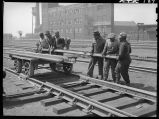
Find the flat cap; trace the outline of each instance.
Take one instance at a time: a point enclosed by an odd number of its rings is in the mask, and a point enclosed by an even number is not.
[[[55,33],[55,34],[59,34],[59,31],[58,31],[56,32]]]
[[[109,33],[111,34],[108,34],[108,38],[111,39],[115,38],[117,36],[113,33]]]
[[[47,31],[46,30],[45,35],[49,35],[50,33],[51,32]]]
[[[43,36],[44,34],[43,33],[39,33],[39,36]]]
[[[121,32],[119,35],[122,37],[127,37],[127,34],[125,32]]]
[[[99,31],[96,31],[92,34],[99,36],[100,36],[100,35]]]

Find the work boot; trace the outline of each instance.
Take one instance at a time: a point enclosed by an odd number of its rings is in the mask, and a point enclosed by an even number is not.
[[[130,86],[130,83],[127,83],[124,85],[129,86]]]

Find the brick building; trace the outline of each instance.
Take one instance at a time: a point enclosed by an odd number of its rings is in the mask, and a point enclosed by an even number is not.
[[[59,31],[62,37],[68,37],[72,39],[85,39],[92,38],[92,32],[96,30],[99,30],[102,34],[102,35],[106,33],[106,34],[111,32],[111,22],[113,8],[113,4],[109,3],[83,3],[66,6],[60,6],[56,3],[42,3],[42,30],[43,32],[47,30],[51,31],[54,33],[55,31]]]

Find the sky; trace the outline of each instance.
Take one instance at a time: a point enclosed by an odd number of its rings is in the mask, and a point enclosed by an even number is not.
[[[36,6],[35,5],[35,3],[31,2],[32,3],[26,2],[4,2],[3,22],[3,32],[6,33],[10,33],[14,35],[14,36],[18,36],[18,32],[19,30],[23,31],[23,34],[30,33],[32,33],[32,7]],[[156,10],[157,4],[130,4],[116,3],[114,6],[114,20],[117,21],[135,21],[136,23],[141,22],[139,23],[150,24],[157,24],[156,20],[157,18]],[[60,3],[60,5],[69,5],[74,3]],[[35,24],[34,21],[33,23]]]

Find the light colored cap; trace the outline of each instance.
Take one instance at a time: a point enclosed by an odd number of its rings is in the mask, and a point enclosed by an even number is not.
[[[109,35],[108,33],[108,39],[112,39],[115,38],[116,35],[114,33],[110,33]]]

